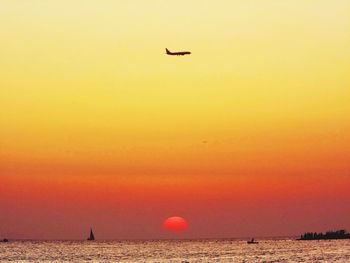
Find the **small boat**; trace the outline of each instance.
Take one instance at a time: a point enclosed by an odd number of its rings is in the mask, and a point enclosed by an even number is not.
[[[254,240],[254,238],[252,238],[252,239],[247,241],[247,244],[258,244],[258,242]]]
[[[96,239],[95,238],[91,227],[90,231],[90,235],[87,239],[88,241],[92,241]]]

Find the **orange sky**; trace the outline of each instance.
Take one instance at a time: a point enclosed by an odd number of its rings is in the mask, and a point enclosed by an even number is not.
[[[245,1],[178,1],[174,3],[162,0],[151,1],[141,0],[129,2],[87,0],[83,1],[29,1],[23,2],[14,0],[0,2],[0,32],[2,39],[0,50],[0,238],[4,235],[10,238],[75,239],[85,238],[91,225],[99,238],[239,237],[246,236],[296,235],[306,231],[322,231],[341,228],[350,229],[350,149],[350,17],[350,5],[348,1]],[[174,215],[182,216],[189,220],[190,230],[179,235],[164,233],[161,226],[164,219]],[[193,54],[183,57],[165,56],[165,46],[171,50],[189,50]]]

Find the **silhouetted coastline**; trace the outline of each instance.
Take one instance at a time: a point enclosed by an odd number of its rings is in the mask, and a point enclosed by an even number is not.
[[[301,237],[296,240],[319,240],[338,239],[350,239],[350,234],[345,231],[347,230],[339,230],[335,231],[329,231],[324,234],[322,233],[311,232],[307,232],[300,236]]]

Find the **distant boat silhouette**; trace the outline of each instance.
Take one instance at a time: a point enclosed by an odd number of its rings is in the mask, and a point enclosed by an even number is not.
[[[91,241],[95,240],[95,238],[91,227],[90,231],[90,235],[87,240]]]
[[[258,244],[258,242],[254,240],[254,238],[252,238],[252,239],[247,241],[248,244]]]

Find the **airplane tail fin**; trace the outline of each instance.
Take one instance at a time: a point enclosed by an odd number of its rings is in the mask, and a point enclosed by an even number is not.
[[[166,47],[166,53],[169,54],[171,53]]]

